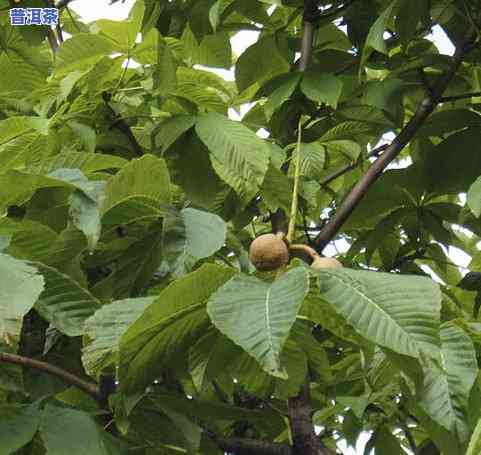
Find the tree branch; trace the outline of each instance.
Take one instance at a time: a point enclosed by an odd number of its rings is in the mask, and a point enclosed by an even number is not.
[[[14,354],[0,352],[0,363],[6,363],[19,365],[39,370],[48,374],[58,377],[68,384],[72,385],[84,391],[96,399],[98,398],[98,387],[96,384],[88,382],[69,372],[61,368],[45,362],[40,361],[30,358]]]
[[[322,186],[326,185],[330,183],[334,180],[343,175],[351,170],[355,169],[362,161],[358,160],[347,165],[327,176],[320,181],[320,185]],[[377,157],[384,151],[389,147],[389,144],[385,144],[372,150],[367,154],[366,158]]]
[[[467,36],[456,49],[450,69],[447,72],[432,89],[431,94],[427,95],[418,107],[414,115],[391,144],[387,147],[385,152],[374,162],[353,188],[334,216],[329,222],[321,231],[316,240],[317,248],[320,253],[325,247],[334,237],[363,198],[371,186],[383,172],[386,168],[400,153],[411,140],[424,122],[442,100],[442,95],[445,90],[459,68],[466,52],[472,45],[476,38],[476,34],[471,30]]]
[[[442,97],[440,101],[441,103],[459,100],[475,97],[479,97],[481,96],[481,92],[470,92],[472,93],[468,93],[452,96]]]
[[[332,455],[336,453],[323,446],[320,440],[315,433],[312,421],[312,411],[309,382],[306,382],[299,394],[295,397],[289,398],[288,402],[289,414],[289,419],[293,442],[293,453],[301,455]]]

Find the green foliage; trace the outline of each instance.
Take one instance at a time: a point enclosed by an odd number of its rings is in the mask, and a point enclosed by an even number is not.
[[[433,446],[434,454],[473,455],[480,453],[481,256],[480,54],[478,41],[455,69],[453,56],[441,54],[429,38],[432,30],[443,31],[456,46],[481,15],[480,2],[433,0],[321,1],[307,71],[301,63],[304,25],[302,0],[136,0],[126,21],[97,20],[87,24],[71,10],[62,9],[60,22],[66,38],[56,51],[50,46],[56,35],[45,27],[11,27],[7,11],[14,3],[0,0],[0,455],[219,454],[239,451],[224,444],[245,439],[290,445],[295,437],[289,424],[289,407],[305,383],[310,390],[314,424],[324,428],[319,439],[332,450],[342,440],[355,447],[360,434],[370,434],[364,454],[403,454]],[[315,236],[336,212],[373,161],[370,151],[407,125],[432,88],[454,68],[456,72],[433,113],[420,124],[409,126],[408,143],[391,167],[379,175],[326,250],[330,256],[336,249],[345,268],[314,270],[298,261],[275,273],[257,273],[247,256],[253,238],[271,231],[271,215],[279,209],[290,212],[294,182],[294,162],[300,161],[299,205],[294,242],[316,246]],[[71,383],[47,372],[5,362],[4,354],[16,354],[66,370],[82,381],[104,384],[105,378],[117,381],[115,393],[97,400]],[[248,36],[250,44],[237,55],[237,42]],[[303,127],[299,152],[296,146],[298,120]],[[26,7],[43,7],[41,0],[27,0]]]

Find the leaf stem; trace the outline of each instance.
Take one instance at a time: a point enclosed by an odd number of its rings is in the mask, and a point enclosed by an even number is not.
[[[291,243],[295,234],[298,205],[299,182],[300,176],[300,156],[301,152],[302,130],[302,122],[300,116],[298,126],[296,153],[295,166],[294,183],[292,199],[291,211],[289,223],[288,232],[286,238],[287,242]]]

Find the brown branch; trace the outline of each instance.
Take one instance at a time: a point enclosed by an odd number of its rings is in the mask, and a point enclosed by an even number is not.
[[[293,454],[306,455],[332,455],[336,453],[325,447],[315,433],[312,421],[312,410],[310,392],[310,387],[308,382],[306,382],[299,394],[295,397],[289,398],[288,402],[289,412],[289,419],[293,442]]]
[[[430,95],[426,96],[419,106],[414,115],[391,144],[387,147],[385,152],[374,162],[353,188],[333,217],[329,222],[321,231],[316,240],[318,251],[322,251],[327,244],[331,241],[363,198],[371,186],[383,172],[386,168],[400,153],[411,140],[424,122],[442,100],[442,95],[462,63],[465,54],[475,41],[477,35],[471,30],[468,35],[456,49],[450,69],[446,73],[433,88]]]
[[[98,387],[96,384],[88,382],[69,372],[61,368],[45,362],[14,354],[0,352],[0,363],[6,363],[19,365],[39,370],[48,374],[58,377],[68,384],[72,385],[84,391],[96,399],[98,398]]]
[[[327,176],[320,181],[320,185],[322,186],[326,185],[330,183],[334,180],[343,175],[351,170],[355,169],[362,161],[358,160],[347,165]],[[366,158],[377,157],[384,151],[389,147],[389,144],[385,144],[374,149],[367,154]]]

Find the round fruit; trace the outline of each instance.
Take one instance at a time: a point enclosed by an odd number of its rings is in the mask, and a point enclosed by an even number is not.
[[[256,238],[250,245],[249,257],[250,261],[254,264],[257,270],[262,271],[270,271],[275,270],[287,265],[289,258],[289,252],[286,244],[282,238],[274,234],[265,234]]]
[[[342,265],[337,259],[328,257],[316,257],[316,258],[311,265],[311,269],[317,270],[329,268],[340,268],[344,267]]]

